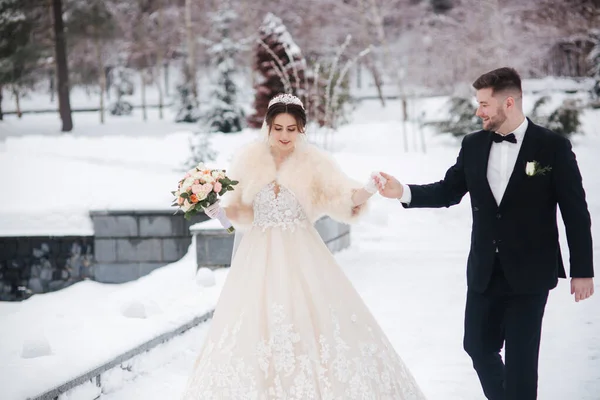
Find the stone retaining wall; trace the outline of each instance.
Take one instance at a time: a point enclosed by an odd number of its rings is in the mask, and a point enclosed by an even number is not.
[[[192,235],[189,228],[195,224],[197,265],[216,268],[229,266],[234,236],[226,233],[217,221],[208,221],[204,214],[198,215],[189,221],[185,220],[182,213],[174,214],[172,210],[153,210],[149,211],[124,210],[120,211],[90,211],[95,235],[82,237],[26,237],[0,238],[0,300],[21,300],[31,295],[60,289],[83,279],[91,279],[106,283],[122,283],[137,279],[164,265],[177,261],[185,255],[191,243]],[[332,253],[350,246],[350,227],[325,217],[316,222],[315,226]]]
[[[197,267],[218,268],[230,266],[234,235],[227,233],[220,225],[217,221],[208,221],[192,226],[191,233],[196,236]],[[324,217],[315,222],[315,227],[330,250],[334,253],[350,246],[350,225],[340,223],[328,217]]]
[[[94,279],[99,282],[110,283],[121,283],[137,279],[164,265],[177,261],[185,255],[191,242],[190,226],[207,219],[204,214],[198,215],[189,221],[185,220],[182,213],[174,214],[172,210],[158,210],[136,211],[129,210],[125,211],[90,211],[95,234],[94,242],[95,254]]]

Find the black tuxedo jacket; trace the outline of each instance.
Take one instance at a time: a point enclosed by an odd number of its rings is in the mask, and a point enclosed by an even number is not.
[[[500,204],[496,202],[487,179],[487,168],[493,133],[489,131],[479,131],[465,136],[455,165],[448,170],[443,180],[427,185],[409,185],[413,198],[406,208],[431,207],[448,207],[459,203],[467,191],[471,199],[473,221],[470,252],[467,267],[467,281],[470,289],[481,293],[487,288],[493,271],[496,248],[507,281],[516,293],[533,293],[552,289],[557,285],[558,277],[566,277],[558,239],[557,216],[557,204],[560,208],[565,225],[570,253],[570,277],[593,277],[593,252],[590,215],[588,210],[580,172],[569,140],[549,130],[534,124],[530,121],[513,171]],[[541,167],[551,167],[550,171],[542,175],[528,176],[526,172],[526,162],[537,161]]]

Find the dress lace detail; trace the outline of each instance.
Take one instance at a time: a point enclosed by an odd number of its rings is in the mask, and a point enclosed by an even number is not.
[[[191,385],[194,395],[183,399],[288,400],[320,399],[327,400],[373,400],[377,399],[394,400],[423,400],[424,396],[402,362],[384,336],[376,335],[368,322],[362,322],[354,315],[344,316],[348,321],[344,324],[338,312],[330,306],[329,315],[333,330],[327,335],[320,333],[317,348],[313,348],[313,343],[302,341],[283,305],[274,303],[270,307],[269,336],[256,343],[254,354],[236,355],[236,348],[242,327],[253,322],[242,315],[233,328],[225,327],[218,342],[207,341],[203,356]],[[353,329],[360,323],[368,334],[358,343],[349,344],[345,338],[352,336],[348,329]]]
[[[257,226],[263,229],[278,227],[284,229],[289,229],[293,231],[296,227],[305,227],[307,222],[307,218],[302,208],[293,193],[283,186],[279,186],[279,193],[275,192],[277,184],[273,182],[260,190],[253,201],[254,217],[253,226]]]
[[[412,375],[385,335],[319,235],[306,216],[295,196],[290,190],[273,182],[261,189],[254,199],[254,226],[246,232],[233,259],[202,349],[184,391],[183,400],[425,400],[424,396]]]

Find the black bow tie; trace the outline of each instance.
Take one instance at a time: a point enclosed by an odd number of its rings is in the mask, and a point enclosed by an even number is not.
[[[516,144],[517,140],[513,132],[507,135],[502,135],[494,132],[493,137],[493,141],[497,143],[500,143],[504,141],[507,141],[511,143]]]

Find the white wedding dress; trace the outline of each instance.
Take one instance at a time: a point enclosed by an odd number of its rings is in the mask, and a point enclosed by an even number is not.
[[[363,399],[421,400],[425,398],[411,374],[393,348],[361,298],[336,262],[316,230],[308,220],[293,193],[282,186],[271,183],[262,189],[254,199],[254,220],[252,228],[246,232],[232,261],[231,268],[217,305],[205,342],[189,379],[183,398],[187,400],[230,399],[234,400],[315,399],[347,400]]]

